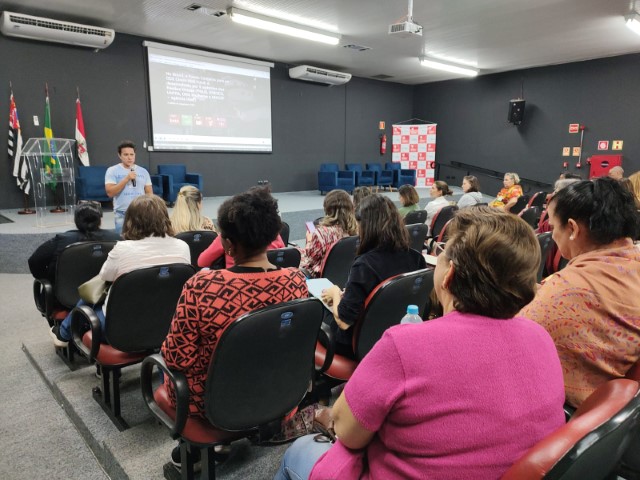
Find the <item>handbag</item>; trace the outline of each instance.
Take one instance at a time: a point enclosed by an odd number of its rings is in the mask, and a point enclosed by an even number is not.
[[[331,407],[324,407],[316,410],[315,413],[313,423],[313,431],[318,434],[314,437],[314,441],[322,443],[328,442],[333,444],[336,440],[336,435],[333,427],[334,423],[331,417]]]
[[[103,280],[97,275],[79,286],[78,291],[80,298],[89,304],[95,305],[104,302],[109,289],[110,283]]]

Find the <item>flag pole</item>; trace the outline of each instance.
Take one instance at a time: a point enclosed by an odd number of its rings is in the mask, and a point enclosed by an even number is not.
[[[67,210],[61,207],[58,191],[59,193],[59,185],[57,181],[54,190],[54,200],[56,203],[56,207],[50,210],[51,213],[63,213]],[[48,82],[45,82],[45,92],[47,100],[49,96],[48,86]],[[50,156],[52,154],[51,149],[51,142],[47,138],[47,144]],[[46,129],[46,124],[45,127]]]

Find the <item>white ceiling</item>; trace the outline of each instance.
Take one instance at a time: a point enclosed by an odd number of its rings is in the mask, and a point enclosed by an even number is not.
[[[117,31],[146,38],[204,48],[236,55],[276,61],[294,65],[307,64],[347,72],[360,77],[374,78],[378,75],[388,75],[390,81],[408,84],[416,84],[458,78],[453,74],[439,72],[420,66],[417,57],[428,52],[467,60],[478,66],[483,74],[640,52],[640,37],[624,27],[624,16],[631,9],[630,0],[414,0],[413,20],[424,27],[423,37],[401,38],[387,33],[389,24],[399,22],[407,13],[407,0],[99,0],[20,0],[16,1],[0,1],[0,9],[111,28]],[[225,10],[231,6],[273,16],[298,16],[316,28],[335,29],[343,36],[339,46],[330,46],[270,33],[233,23],[227,15],[218,18],[200,13],[189,12],[185,8],[194,2],[212,10]],[[368,46],[371,50],[361,52],[343,47],[349,44]]]

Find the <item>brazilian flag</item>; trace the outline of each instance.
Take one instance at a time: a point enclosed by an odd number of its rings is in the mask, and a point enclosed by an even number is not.
[[[49,99],[48,92],[47,90],[46,97],[44,127],[44,134],[47,141],[45,143],[45,150],[43,158],[43,166],[45,170],[46,176],[50,180],[46,183],[55,191],[57,184],[55,179],[61,172],[60,165],[56,155],[57,150],[53,138],[53,134],[51,126],[50,104]]]

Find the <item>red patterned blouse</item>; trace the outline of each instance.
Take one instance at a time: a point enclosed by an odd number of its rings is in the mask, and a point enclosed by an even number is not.
[[[200,272],[187,281],[184,287],[173,318],[169,333],[162,347],[161,352],[169,368],[181,371],[186,375],[190,392],[189,414],[204,417],[204,393],[208,368],[218,341],[224,331],[235,319],[244,314],[271,305],[309,296],[304,275],[297,269],[278,269],[265,272],[261,269],[241,267],[233,267],[233,270],[216,270]],[[173,405],[175,406],[175,393],[171,382],[167,382],[167,389]]]

